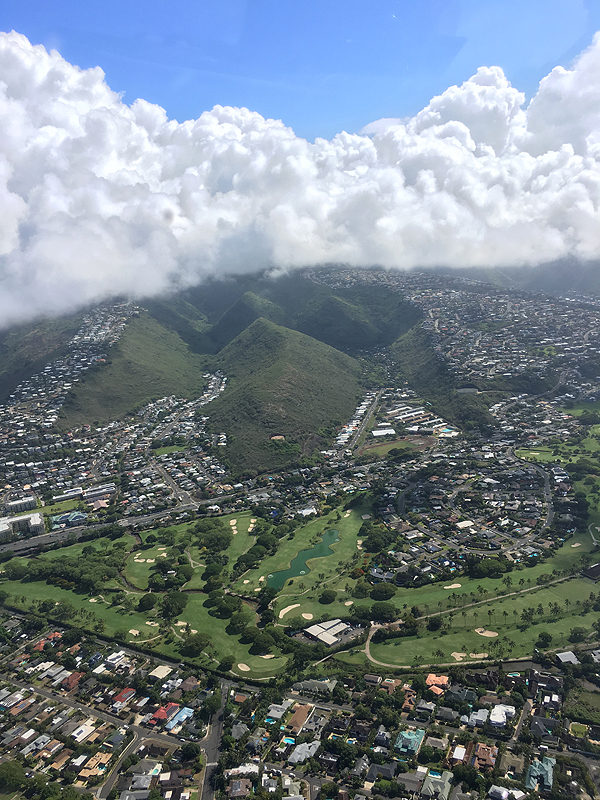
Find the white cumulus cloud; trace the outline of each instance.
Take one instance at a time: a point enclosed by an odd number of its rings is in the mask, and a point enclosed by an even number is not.
[[[463,85],[451,87],[411,119],[375,121],[359,135],[343,134],[309,143],[279,122],[244,109],[217,106],[191,122],[169,121],[164,110],[139,99],[129,107],[106,84],[101,69],[81,70],[15,32],[0,37],[0,325],[72,310],[118,294],[139,299],[197,283],[207,276],[273,267],[285,269],[328,262],[395,268],[426,266],[497,266],[534,264],[570,255],[583,260],[600,258],[600,34],[569,70],[557,67],[541,82],[538,93],[526,107],[524,96],[511,85],[499,67],[483,67]]]

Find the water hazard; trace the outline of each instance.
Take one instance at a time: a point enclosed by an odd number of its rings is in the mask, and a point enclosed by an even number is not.
[[[269,574],[267,577],[267,586],[277,589],[281,589],[288,579],[307,574],[310,570],[306,563],[309,559],[329,556],[333,552],[330,546],[339,540],[339,531],[335,529],[331,529],[324,532],[321,541],[316,544],[312,548],[300,551],[291,562],[290,566],[288,569]]]

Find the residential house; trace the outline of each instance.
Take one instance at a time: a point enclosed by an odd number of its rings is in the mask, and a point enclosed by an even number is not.
[[[534,760],[530,765],[527,772],[525,783],[526,787],[529,791],[551,792],[553,783],[553,769],[556,763],[556,760],[545,755],[542,761]]]
[[[479,770],[493,769],[495,765],[498,754],[498,748],[496,747],[479,742],[475,746],[473,753],[473,758],[472,763],[475,768]]]
[[[448,800],[452,786],[453,774],[445,769],[439,776],[429,773],[423,782],[420,793],[422,798],[429,798],[433,800]]]

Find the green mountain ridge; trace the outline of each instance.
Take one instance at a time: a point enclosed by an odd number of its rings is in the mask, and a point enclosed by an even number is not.
[[[8,329],[0,332],[0,400],[6,400],[17,385],[45,367],[52,360],[65,355],[67,342],[77,331],[81,322],[81,314],[75,316],[33,322],[29,324]]]
[[[203,373],[221,368],[230,379],[224,393],[209,407],[210,430],[228,433],[228,448],[219,448],[219,457],[225,459],[235,474],[265,471],[308,461],[329,443],[337,425],[349,419],[361,390],[361,367],[351,354],[391,343],[413,327],[422,314],[399,295],[381,286],[344,286],[334,289],[318,284],[297,273],[274,280],[264,276],[247,276],[203,285],[176,295],[145,301],[145,311],[131,319],[118,343],[108,350],[108,364],[90,369],[72,389],[61,411],[60,427],[64,429],[87,424],[101,424],[125,416],[151,400],[171,394],[192,398],[204,391]],[[78,328],[80,319],[76,316],[35,325],[21,343],[13,331],[0,335],[0,383],[4,377],[5,396],[24,378],[43,367],[56,353],[62,353],[70,336]],[[19,363],[27,365],[15,374],[14,369]],[[285,439],[272,440],[275,434]]]
[[[232,305],[211,329],[210,334],[212,340],[220,348],[230,342],[257,319],[261,317],[280,325],[285,323],[285,313],[284,309],[267,299],[252,292],[247,292]]]
[[[140,317],[131,321],[120,340],[109,350],[109,364],[92,369],[69,395],[62,410],[60,419],[62,427],[72,427],[84,424],[105,423],[113,419],[122,417],[150,400],[173,394],[192,397],[202,393],[205,382],[202,376],[209,364],[207,357],[191,352],[189,346],[175,333],[162,325],[147,313],[143,313]]]
[[[228,444],[224,456],[230,465],[242,471],[260,471],[284,466],[311,457],[333,432],[335,427],[345,420],[352,411],[360,392],[360,366],[354,359],[304,334],[276,325],[263,317],[255,321],[221,351],[216,363],[230,377],[230,384],[225,393],[211,404],[209,426],[214,432],[225,431],[228,435]],[[284,436],[285,441],[275,441],[270,438],[275,435]]]

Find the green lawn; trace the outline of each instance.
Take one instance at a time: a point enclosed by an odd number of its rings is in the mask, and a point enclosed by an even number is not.
[[[580,723],[572,722],[570,726],[570,733],[576,736],[581,738],[585,736],[589,727]]]
[[[365,443],[360,450],[359,455],[371,454],[383,457],[387,455],[391,449],[398,448],[396,449],[412,450],[417,448],[408,440],[395,438],[391,440],[386,439],[385,443],[371,445],[370,443]],[[372,441],[376,441],[374,438]]]
[[[575,536],[559,549],[552,559],[540,564],[510,573],[511,585],[507,590],[501,579],[472,579],[461,575],[447,584],[438,582],[417,588],[409,586],[399,588],[391,601],[397,606],[400,615],[413,605],[417,605],[424,614],[458,607],[493,596],[534,586],[538,576],[545,573],[551,573],[553,569],[560,570],[570,569],[578,565],[583,554],[591,551],[593,544],[589,534],[583,533]],[[344,592],[348,580],[341,575],[337,584],[333,582],[329,587]],[[343,601],[349,598],[357,605],[370,605],[373,600],[352,598],[349,594],[339,598]],[[336,605],[324,606],[316,603],[320,614],[327,610],[332,616]],[[454,583],[460,583],[460,588],[444,589],[445,584],[449,586]],[[349,583],[353,587],[354,581],[350,579]],[[580,545],[574,548],[573,544]],[[338,606],[337,613],[341,610]]]
[[[249,513],[245,513],[225,516],[221,518],[226,528],[234,530],[234,528],[238,531],[233,537],[232,543],[226,552],[229,558],[228,568],[231,569],[239,557],[244,553],[254,544],[255,538],[254,531],[249,535],[248,531],[251,524],[250,520],[255,518]],[[229,523],[236,521],[235,527]]]
[[[532,448],[523,448],[515,450],[515,455],[519,458],[524,460],[543,463],[548,462],[557,463],[562,461],[561,457],[553,455],[552,449],[544,446],[530,447]]]
[[[77,499],[67,500],[57,503],[44,506],[37,509],[45,515],[56,515],[77,509],[80,505],[84,505],[80,499],[76,498]],[[86,512],[89,511],[86,507]]]
[[[558,445],[546,446],[532,446],[528,448],[521,448],[515,451],[516,456],[526,460],[544,463],[550,462],[568,465],[570,460],[576,460],[581,457],[588,457],[599,454],[600,448],[600,442],[598,438],[600,434],[600,425],[593,425],[588,430],[588,434],[580,444],[571,444],[567,441]],[[575,409],[568,412],[577,415]],[[591,408],[596,404],[590,404]],[[579,413],[584,410],[580,408]]]
[[[213,646],[214,656],[218,661],[227,655],[232,655],[235,660],[234,671],[240,675],[252,678],[256,678],[272,676],[282,670],[287,662],[287,658],[280,656],[274,651],[275,658],[268,659],[248,653],[250,645],[240,643],[239,636],[229,635],[226,631],[228,620],[209,615],[210,609],[205,607],[206,596],[202,594],[190,594],[188,604],[180,616],[179,620],[189,623],[191,628],[207,634],[210,638]],[[157,652],[163,652],[172,654],[173,646],[161,644],[156,648]],[[250,667],[250,671],[243,671],[236,666],[240,663]],[[253,617],[253,612],[246,606],[249,618]]]
[[[112,551],[113,545],[120,542],[126,544],[126,552],[130,552],[135,544],[135,538],[129,534],[125,534],[121,537],[114,541],[109,538],[105,537],[91,541],[79,541],[66,548],[59,548],[55,550],[50,550],[42,553],[37,557],[48,559],[59,559],[68,556],[68,557],[79,556],[86,547],[91,547],[97,551],[106,548]]]
[[[103,602],[98,594],[93,598],[41,582],[22,583],[18,581],[3,581],[1,585],[3,590],[7,591],[11,597],[10,603],[16,599],[15,604],[17,608],[27,609],[31,600],[42,600],[51,599],[57,602],[68,601],[74,608],[76,614],[67,621],[86,628],[93,626],[94,619],[90,620],[78,612],[82,611],[94,613],[95,618],[101,619],[105,622],[107,635],[112,636],[117,631],[127,631],[133,628],[145,633],[153,628],[144,626],[148,616],[135,612],[119,613],[118,607],[112,607]],[[25,604],[20,602],[23,597],[27,598]],[[130,640],[135,637],[127,636]],[[91,599],[97,601],[92,604]]]
[[[583,627],[591,634],[593,622],[597,619],[597,613],[593,611],[583,616],[577,609],[574,601],[586,598],[594,586],[583,579],[576,578],[571,580],[545,588],[541,587],[534,590],[452,613],[450,631],[446,633],[431,633],[424,631],[417,637],[406,637],[371,645],[370,650],[372,657],[381,662],[403,666],[415,663],[415,657],[419,657],[425,663],[444,663],[453,661],[452,652],[466,653],[467,657],[461,660],[468,660],[471,653],[478,654],[489,652],[488,648],[491,642],[498,640],[504,644],[506,653],[513,657],[532,655],[534,644],[540,631],[548,631],[552,636],[551,648],[572,647],[568,639],[574,627]],[[519,630],[520,615],[523,608],[532,607],[537,608],[541,603],[545,614],[533,618],[539,621],[525,630]],[[568,616],[556,620],[549,618],[548,607],[550,602],[558,603]],[[475,628],[483,628],[499,633],[498,637],[486,637],[475,633]]]
[[[236,590],[249,594],[267,583],[258,579],[275,572],[287,569],[294,558],[299,552],[313,546],[325,531],[333,528],[339,531],[340,541],[333,544],[331,554],[320,558],[310,559],[307,563],[311,571],[299,578],[288,580],[283,588],[276,603],[277,611],[295,601],[294,598],[300,593],[307,603],[316,603],[313,599],[316,585],[325,582],[326,586],[339,584],[343,579],[341,572],[347,568],[352,558],[357,553],[357,535],[362,523],[361,516],[367,509],[360,508],[352,510],[346,517],[347,512],[335,510],[324,516],[309,522],[296,530],[293,538],[284,539],[275,554],[262,562],[257,569],[245,573],[235,585]]]
[[[151,451],[151,455],[156,456],[167,454],[174,452],[183,452],[188,448],[184,445],[173,445],[171,446],[162,447],[152,450]]]
[[[569,414],[573,416],[580,416],[585,410],[592,411],[596,411],[600,410],[600,400],[594,402],[588,403],[575,404],[572,408],[564,408],[558,409],[566,414]]]
[[[587,533],[574,536],[546,563],[514,571],[509,575],[513,585],[507,588],[501,580],[457,578],[460,587],[445,589],[441,583],[415,588],[399,588],[393,601],[401,618],[411,606],[418,605],[424,614],[454,610],[450,633],[423,633],[418,637],[371,645],[373,658],[387,664],[407,666],[417,657],[424,663],[444,663],[452,660],[451,652],[485,653],[494,640],[502,641],[506,656],[530,655],[539,630],[548,630],[553,636],[552,647],[567,647],[572,627],[581,626],[590,631],[597,614],[578,615],[575,603],[588,595],[594,586],[579,578],[548,587],[537,587],[535,581],[540,574],[577,567],[583,555],[591,551],[592,538]],[[337,509],[298,528],[292,538],[284,538],[276,554],[264,560],[259,568],[242,575],[233,588],[248,595],[266,584],[258,578],[287,567],[300,550],[308,549],[329,529],[339,530],[340,540],[333,544],[330,555],[308,561],[310,572],[287,582],[274,604],[277,622],[279,613],[290,605],[297,606],[281,618],[281,625],[301,615],[345,616],[350,608],[344,604],[371,605],[372,599],[356,599],[350,594],[356,582],[347,575],[353,564],[363,564],[363,553],[357,548],[357,538],[366,508],[357,508],[347,512]],[[153,612],[142,614],[108,606],[100,597],[90,598],[43,583],[27,583],[4,581],[2,586],[25,611],[31,600],[69,600],[78,615],[70,621],[91,628],[99,617],[104,621],[109,637],[117,631],[125,632],[125,642],[154,639],[156,651],[172,655],[184,634],[179,625],[162,637],[158,633]],[[274,650],[272,659],[251,655],[248,647],[226,631],[228,621],[211,616],[204,593],[189,591],[188,605],[179,619],[195,630],[208,633],[212,643],[210,652],[198,658],[198,666],[212,667],[226,655],[233,655],[236,664],[248,665],[249,670],[233,668],[240,676],[259,679],[275,675],[286,667],[287,659]],[[136,537],[125,533],[119,541],[125,542],[129,553],[123,575],[130,584],[144,592],[153,564],[172,548],[159,542],[133,550]],[[251,514],[244,512],[222,518],[226,527],[235,518],[237,531],[228,550],[230,568],[255,539],[249,532]],[[97,550],[112,548],[115,543],[106,538],[43,553],[39,558],[53,559],[80,554],[87,545]],[[517,628],[522,608],[543,605],[545,617],[524,632]],[[187,542],[190,523],[182,523],[169,529],[175,534],[175,543]],[[199,566],[183,591],[201,589],[204,566]],[[320,604],[317,598],[325,587],[338,591],[337,601],[329,605]],[[557,601],[568,615],[563,619],[549,620],[548,605]],[[358,650],[339,657],[349,663],[365,663],[365,653]],[[106,584],[102,594],[110,601],[112,590],[124,588],[118,580]],[[485,638],[473,632],[479,626],[499,632],[499,637]],[[497,595],[521,590],[532,586],[533,591],[501,599]],[[190,551],[194,560],[201,562],[202,555],[193,545]],[[256,619],[255,612],[246,605],[249,620]],[[462,606],[481,601],[480,605],[462,610]],[[152,531],[140,533],[144,544]],[[590,520],[600,522],[600,514],[594,512]],[[129,634],[130,629],[139,631],[139,635]]]
[[[580,689],[574,689],[569,695],[564,705],[564,714],[576,719],[581,718],[594,724],[600,723],[600,692],[594,692],[584,691]]]

